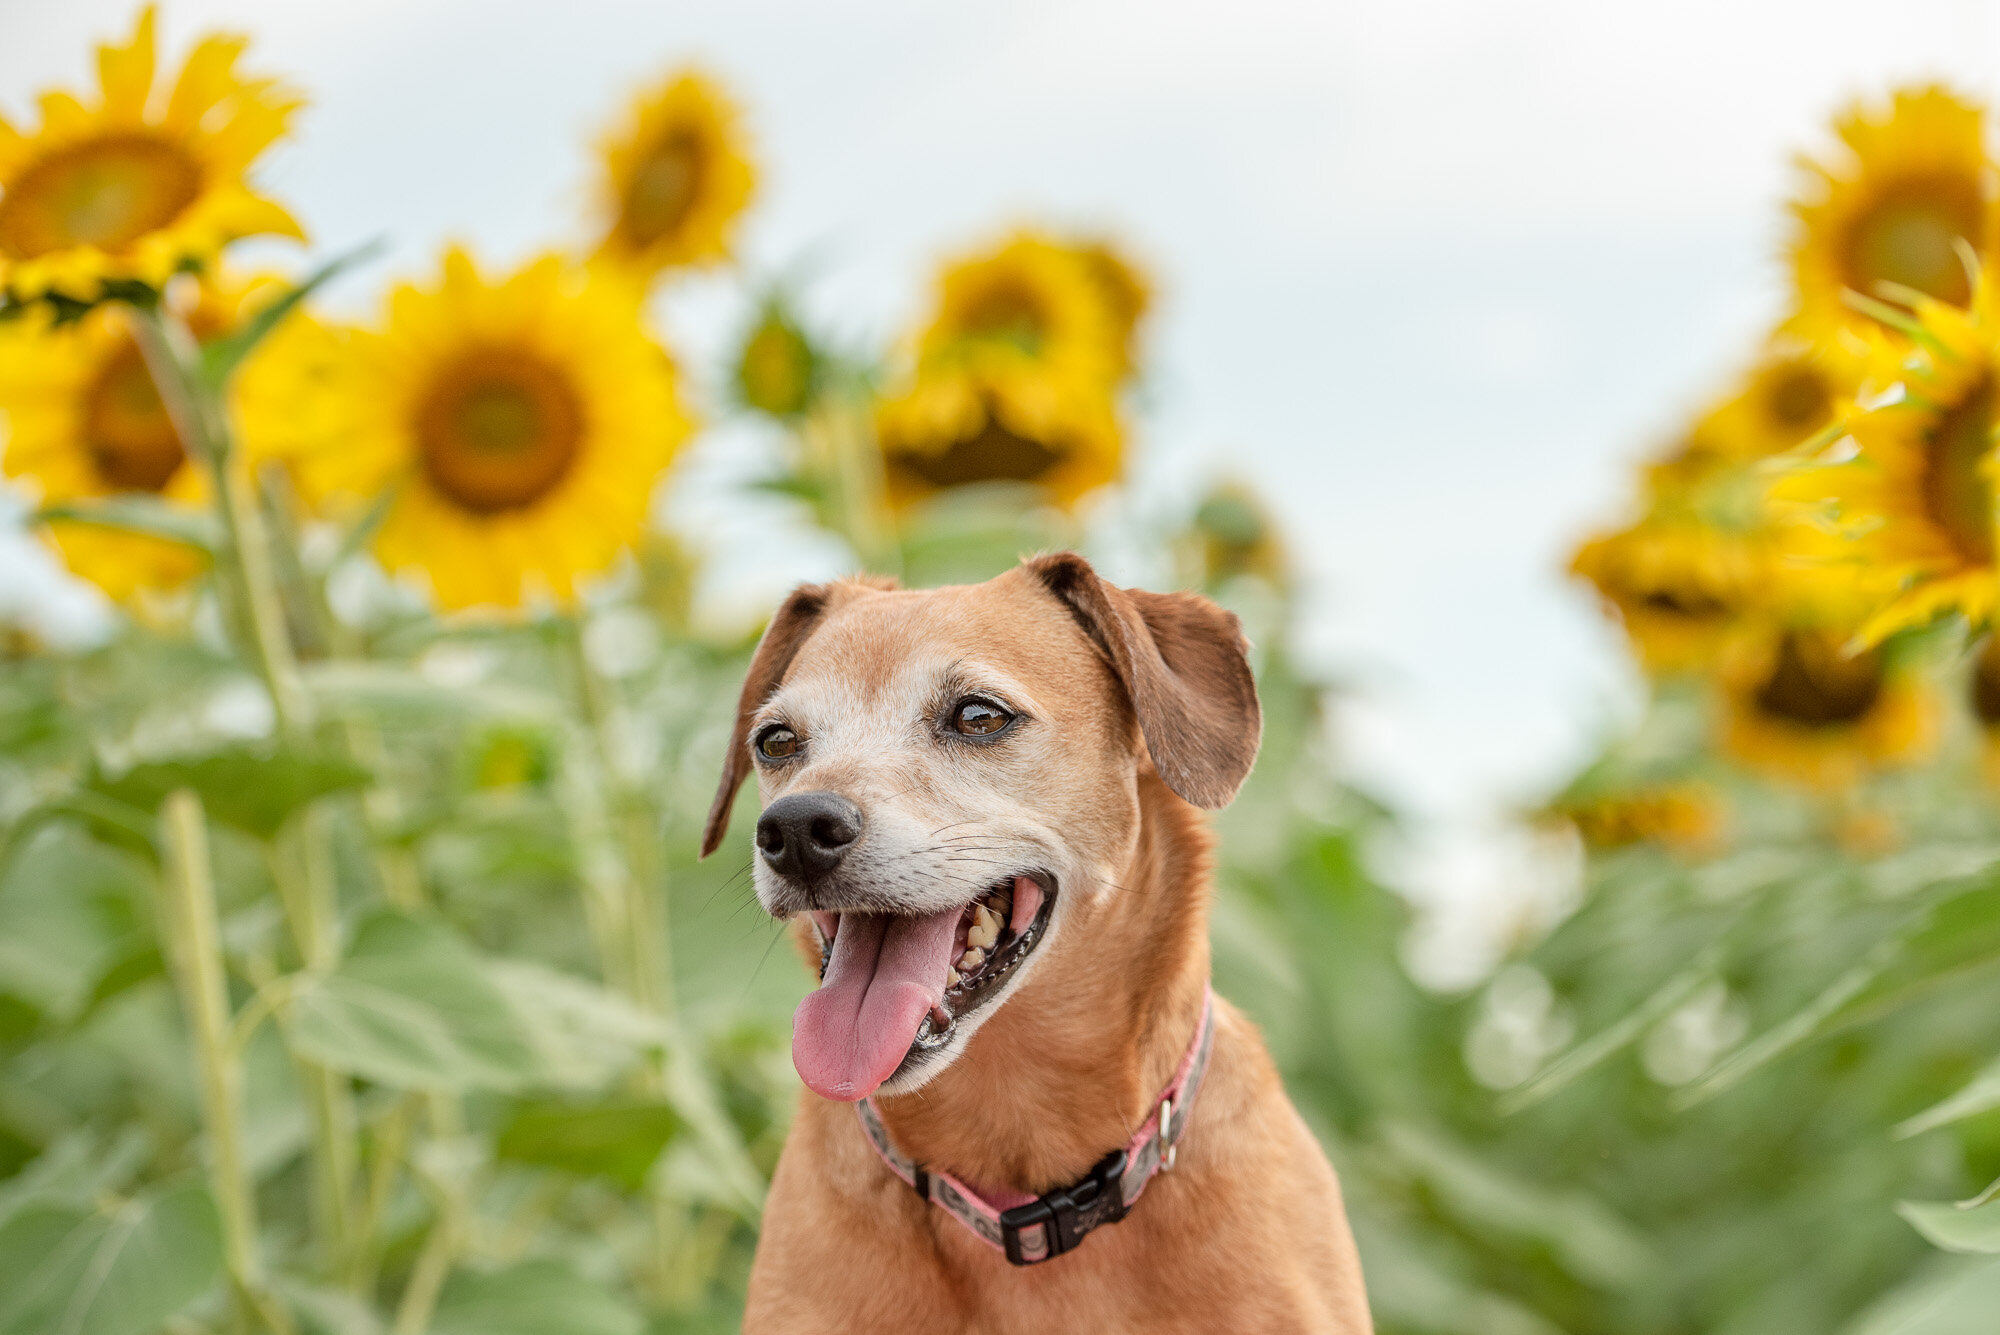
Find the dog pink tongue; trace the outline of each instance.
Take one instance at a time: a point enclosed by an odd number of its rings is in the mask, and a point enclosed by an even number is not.
[[[898,1068],[929,1008],[941,1002],[960,911],[955,909],[921,917],[842,913],[822,985],[802,1001],[795,1014],[792,1046],[795,1065],[806,1085],[826,1098],[852,1102],[868,1096]]]

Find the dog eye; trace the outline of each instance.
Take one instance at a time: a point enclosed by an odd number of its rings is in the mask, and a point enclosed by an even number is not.
[[[1003,730],[1015,717],[990,701],[975,698],[961,702],[954,711],[951,721],[951,728],[962,735],[982,737],[993,735]]]
[[[770,760],[777,760],[789,758],[797,754],[802,744],[801,740],[793,730],[781,724],[773,724],[759,733],[755,742],[755,749],[760,757]]]

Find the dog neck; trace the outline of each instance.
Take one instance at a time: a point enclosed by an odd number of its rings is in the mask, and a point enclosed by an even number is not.
[[[897,1145],[920,1164],[950,1172],[980,1191],[1041,1193],[1078,1179],[1107,1152],[1124,1144],[1172,1076],[1198,1025],[1209,966],[1207,925],[1212,838],[1200,814],[1147,771],[1139,783],[1139,831],[1131,859],[1088,911],[1067,923],[1064,938],[1029,982],[980,1028],[959,1060],[915,1092],[876,1099],[883,1123]]]

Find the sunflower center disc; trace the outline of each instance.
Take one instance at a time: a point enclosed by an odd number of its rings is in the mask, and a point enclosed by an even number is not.
[[[1016,434],[991,418],[990,410],[987,423],[975,436],[955,440],[939,453],[899,453],[891,460],[892,466],[920,480],[929,487],[943,488],[984,482],[1013,481],[1029,482],[1041,478],[1062,456],[1041,442]]]
[[[643,248],[662,239],[678,228],[694,205],[698,192],[702,166],[700,149],[692,137],[676,134],[661,140],[636,168],[625,194],[621,225],[635,246]]]
[[[163,491],[186,457],[183,445],[166,411],[137,346],[128,340],[108,359],[90,383],[85,396],[83,435],[94,466],[103,483],[113,491]]]
[[[511,349],[482,349],[464,355],[441,372],[418,410],[417,425],[423,468],[433,486],[466,510],[487,514],[532,504],[555,487],[569,471],[582,443],[583,419],[575,389],[566,377],[535,355]]]
[[[971,336],[1013,343],[1031,355],[1039,351],[1046,337],[1048,317],[1035,294],[1016,282],[994,282],[977,293],[967,305],[961,324]]]
[[[199,194],[201,182],[199,168],[173,145],[136,133],[92,139],[60,151],[29,167],[0,202],[0,249],[18,259],[28,259],[78,245],[117,249],[173,221]]]
[[[1771,377],[1765,388],[1764,401],[1768,414],[1779,427],[1803,434],[1825,421],[1831,408],[1831,395],[1824,379],[1812,366],[1788,365]]]
[[[1829,638],[1792,633],[1782,638],[1771,674],[1755,694],[1758,707],[1771,716],[1806,727],[1840,726],[1857,722],[1875,706],[1883,686],[1880,655],[1872,651],[1852,656],[1843,655],[1840,644]]]
[[[809,403],[812,389],[812,352],[802,335],[775,319],[765,321],[747,343],[739,365],[738,381],[745,402],[772,415],[785,416],[801,413]]]
[[[1689,622],[1718,622],[1727,619],[1735,610],[1728,602],[1699,588],[1689,587],[1676,588],[1660,587],[1645,591],[1636,601],[1648,612]]]
[[[1928,516],[1944,532],[1967,564],[1982,565],[1993,563],[1995,552],[1992,486],[1981,467],[1992,447],[1993,383],[1988,378],[1943,415],[1926,440],[1921,495]]]
[[[1952,177],[1910,181],[1890,191],[1855,223],[1848,245],[1848,285],[1865,294],[1877,296],[1877,285],[1885,281],[1916,289],[1942,301],[1963,306],[1971,299],[1970,280],[1958,253],[1957,241],[1977,242],[1983,210],[1978,182]]]

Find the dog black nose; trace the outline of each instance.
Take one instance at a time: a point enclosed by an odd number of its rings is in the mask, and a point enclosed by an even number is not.
[[[819,791],[784,796],[765,809],[756,825],[756,842],[766,862],[774,872],[793,879],[811,879],[834,869],[862,831],[863,816],[857,805],[833,792]]]

